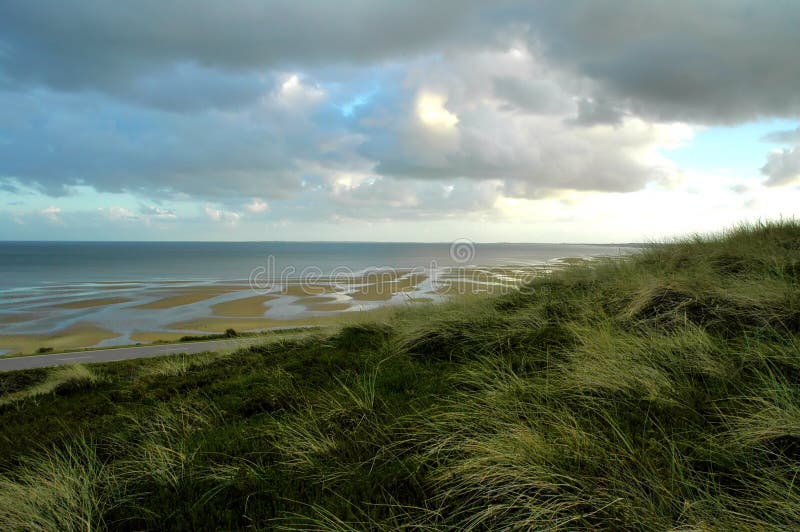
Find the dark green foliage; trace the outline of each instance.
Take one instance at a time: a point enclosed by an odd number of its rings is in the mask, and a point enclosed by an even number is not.
[[[25,371],[5,372],[0,372],[0,397],[9,394],[20,391],[24,389],[40,383],[47,377],[48,371],[40,368]]]
[[[456,300],[445,304],[397,310],[385,321],[274,339],[227,354],[207,354],[96,365],[71,379],[64,372],[52,391],[33,396],[24,393],[53,380],[53,369],[0,374],[0,465],[0,529],[45,528],[51,516],[61,516],[50,528],[171,529],[462,529],[785,530],[800,526],[800,292],[800,225],[792,221],[735,228],[721,236],[697,237],[647,249],[631,259],[570,266],[502,297]]]
[[[385,324],[361,324],[344,327],[332,338],[333,343],[338,347],[343,349],[360,350],[377,349],[386,343],[390,338],[392,334],[392,329]]]

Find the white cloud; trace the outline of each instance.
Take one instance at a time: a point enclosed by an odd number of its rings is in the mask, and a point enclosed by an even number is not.
[[[204,211],[207,217],[213,221],[234,225],[241,219],[241,213],[216,208],[210,204],[205,204]]]
[[[308,83],[303,83],[298,74],[292,74],[283,78],[274,96],[278,103],[292,108],[298,110],[311,107],[317,104],[325,98],[325,92],[318,86]]]
[[[43,216],[48,220],[54,223],[63,223],[63,220],[60,218],[61,208],[52,205],[45,208],[40,211]]]
[[[444,96],[423,91],[418,95],[416,103],[416,109],[418,118],[426,125],[431,127],[448,129],[454,127],[459,121],[456,115],[448,111],[445,107],[446,99]]]
[[[245,207],[247,211],[254,214],[258,214],[266,212],[269,210],[269,206],[266,202],[259,198],[253,198]]]
[[[140,211],[142,215],[150,219],[169,220],[176,219],[177,215],[174,210],[168,209],[163,207],[155,206],[147,206],[141,208]]]
[[[126,208],[119,206],[112,206],[107,209],[101,208],[98,210],[103,213],[108,219],[113,220],[136,220],[140,217],[130,210]]]
[[[771,186],[776,186],[796,184],[800,179],[800,144],[792,148],[777,149],[773,150],[768,154],[766,163],[761,169],[762,173],[768,176],[767,184]]]

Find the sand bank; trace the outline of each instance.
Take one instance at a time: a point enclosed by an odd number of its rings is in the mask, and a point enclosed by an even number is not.
[[[0,324],[6,324],[23,323],[27,321],[31,321],[39,318],[42,315],[28,312],[0,312]]]
[[[104,340],[119,337],[118,333],[87,323],[80,323],[52,333],[44,334],[28,334],[0,335],[0,349],[8,349],[15,353],[31,353],[42,347],[49,347],[55,350],[62,350],[94,346]]]
[[[186,333],[162,331],[152,331],[148,332],[136,331],[130,334],[130,337],[133,343],[143,343],[147,344],[159,341],[172,342],[178,341],[183,337],[187,335]]]
[[[347,294],[355,300],[362,301],[388,301],[397,293],[412,291],[416,289],[427,277],[427,275],[421,274],[413,274],[387,282],[377,283],[356,287]]]
[[[136,309],[168,309],[199,302],[228,293],[250,289],[248,286],[230,286],[202,286],[179,289],[169,289],[171,295],[133,307]]]
[[[299,283],[297,284],[289,284],[281,289],[281,293],[288,296],[301,297],[312,295],[317,295],[335,292],[337,290],[335,286],[328,284],[305,284]]]
[[[174,331],[174,329],[207,333],[213,333],[224,332],[227,328],[232,328],[238,331],[255,331],[275,328],[331,325],[337,322],[339,314],[327,316],[317,316],[283,320],[266,318],[201,318],[173,323],[166,327]]]
[[[247,297],[215,304],[211,306],[212,313],[216,316],[247,317],[259,317],[263,315],[267,309],[266,303],[270,301],[278,298],[278,296],[263,295]]]
[[[96,307],[124,303],[131,301],[129,298],[113,297],[111,298],[102,298],[83,300],[72,301],[55,305],[54,306],[55,308],[68,309],[79,309]]]
[[[352,307],[352,303],[348,301],[343,302],[327,303],[304,303],[305,307],[309,310],[314,311],[322,311],[326,312],[337,311],[342,311],[350,309]]]

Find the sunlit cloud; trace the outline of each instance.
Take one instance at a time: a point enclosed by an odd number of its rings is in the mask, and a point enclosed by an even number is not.
[[[258,214],[266,212],[269,210],[269,206],[266,202],[259,198],[253,198],[245,207],[247,211],[254,214]]]
[[[445,108],[446,98],[440,95],[426,92],[422,92],[417,96],[416,106],[417,116],[422,123],[430,127],[448,129],[454,127],[459,121],[458,117]]]

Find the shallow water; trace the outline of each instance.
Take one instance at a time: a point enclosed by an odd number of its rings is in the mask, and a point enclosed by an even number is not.
[[[101,341],[98,345],[106,346],[132,343],[131,333],[171,330],[187,334],[203,332],[189,327],[178,329],[168,327],[175,322],[196,322],[213,316],[212,305],[265,293],[278,297],[268,302],[262,314],[253,317],[268,320],[297,320],[405,303],[418,298],[437,301],[447,297],[446,284],[472,270],[473,265],[492,267],[520,265],[516,272],[497,271],[469,286],[485,289],[505,280],[513,280],[523,272],[557,263],[559,258],[622,255],[636,250],[632,247],[620,246],[541,244],[474,244],[465,241],[452,244],[366,243],[183,243],[153,242],[116,243],[8,242],[0,244],[0,353],[9,346],[3,344],[3,335],[51,334],[87,322],[116,333],[116,337]],[[281,294],[285,285],[302,281],[314,284],[330,284],[330,275],[350,281],[328,296],[339,310],[308,310],[302,296]],[[392,268],[402,270],[397,278],[406,284],[401,292],[382,295],[375,278],[362,279],[364,272],[384,271]],[[186,293],[209,295],[205,299],[168,308],[134,308],[144,303]],[[84,308],[63,308],[63,304],[115,298],[128,300]],[[353,292],[375,283],[370,296],[353,297]],[[410,272],[425,273],[420,283],[411,282]],[[221,286],[236,285],[226,292],[218,293]],[[349,302],[347,310],[338,308]]]

